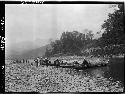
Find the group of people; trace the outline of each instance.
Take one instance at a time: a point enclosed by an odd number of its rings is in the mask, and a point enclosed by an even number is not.
[[[66,62],[62,61],[58,59],[57,59],[52,63],[48,58],[44,58],[40,57],[42,58],[38,58],[34,60],[36,64],[37,67],[41,65],[51,66],[51,65],[55,66],[59,66],[63,64],[64,65],[69,64]],[[82,64],[81,65],[82,66],[88,67],[89,66],[89,62],[88,61],[84,59]],[[74,67],[76,65],[80,65],[78,62],[79,61],[74,61],[73,63]]]
[[[41,65],[47,65],[47,67],[50,62],[51,61],[47,58],[41,58],[43,57],[34,59],[35,62],[37,67]]]
[[[20,60],[18,59],[17,59],[12,62],[14,63],[29,63],[29,60],[25,59]]]
[[[34,59],[35,65],[37,67],[42,65],[51,66],[51,65],[54,66],[62,66],[65,65],[63,66],[68,65],[70,66],[71,64],[65,61],[64,61],[57,59],[53,61],[55,62],[51,62],[49,58],[37,57],[39,58]],[[89,62],[88,64],[87,60],[84,59],[83,63],[81,64],[80,65],[78,61],[76,61],[72,62],[72,65],[75,66],[85,66],[85,67],[89,66]],[[29,60],[25,59],[19,60],[17,59],[12,62],[14,63],[30,63]],[[32,62],[31,65],[34,65]]]

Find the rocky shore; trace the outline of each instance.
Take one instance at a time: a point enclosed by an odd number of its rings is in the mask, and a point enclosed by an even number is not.
[[[37,67],[27,63],[28,64],[21,63],[19,64],[5,63],[5,92],[38,92],[42,93],[47,92],[123,92],[124,88],[125,87],[121,87],[120,82],[114,82],[102,76],[94,77],[92,77],[88,74],[79,74],[76,70],[67,68],[57,68],[53,66],[47,66],[49,67],[43,66],[39,66]]]

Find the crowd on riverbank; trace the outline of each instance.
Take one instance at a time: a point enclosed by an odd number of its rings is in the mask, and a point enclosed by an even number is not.
[[[32,62],[30,59],[26,59],[25,61],[25,59],[19,60],[13,60],[13,63],[29,63],[33,66],[35,65],[36,67],[41,66],[52,66],[63,67],[78,68],[85,68],[96,67],[103,66],[107,65],[108,61],[108,59],[100,57],[91,57],[93,56],[89,57],[79,57],[73,56],[75,57],[71,56],[66,56],[68,57],[63,58],[65,57],[58,57],[46,58],[40,57],[33,59],[32,58]]]

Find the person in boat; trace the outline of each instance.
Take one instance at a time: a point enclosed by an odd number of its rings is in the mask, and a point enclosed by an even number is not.
[[[74,61],[73,64],[74,67],[78,67],[79,65],[78,61]]]
[[[48,57],[47,59],[46,57],[45,62],[45,63],[47,66],[51,64],[51,62]]]
[[[68,65],[67,61],[63,63],[65,64],[63,65],[67,66]]]
[[[60,63],[61,67],[62,66],[64,62],[61,60]]]
[[[67,62],[63,61],[60,62],[61,66],[63,66],[67,65]]]
[[[82,66],[87,67],[89,66],[89,62],[88,64],[87,60],[84,59],[83,64],[82,62]]]
[[[47,60],[46,59],[45,57],[43,60],[42,58],[42,65],[46,65]]]
[[[51,61],[50,60],[48,61],[49,65],[51,65]]]
[[[59,66],[60,66],[60,62],[57,58],[54,62],[54,65]]]

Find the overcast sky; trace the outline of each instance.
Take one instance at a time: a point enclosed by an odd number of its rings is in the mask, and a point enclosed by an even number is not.
[[[17,4],[19,5],[13,4],[6,4],[5,7],[5,29],[6,45],[8,44],[12,44],[19,43],[23,41],[32,41],[37,42],[37,40],[41,40],[45,41],[47,40],[59,38],[62,32],[67,31],[71,31],[76,30],[84,33],[84,29],[88,29],[93,31],[94,35],[95,34],[101,30],[101,25],[107,17],[108,13],[113,11],[111,10],[113,9],[109,9],[109,5],[107,4],[58,4],[52,4],[54,5],[49,4],[37,5],[39,4],[31,5],[33,4],[27,5],[28,4],[24,5]]]

